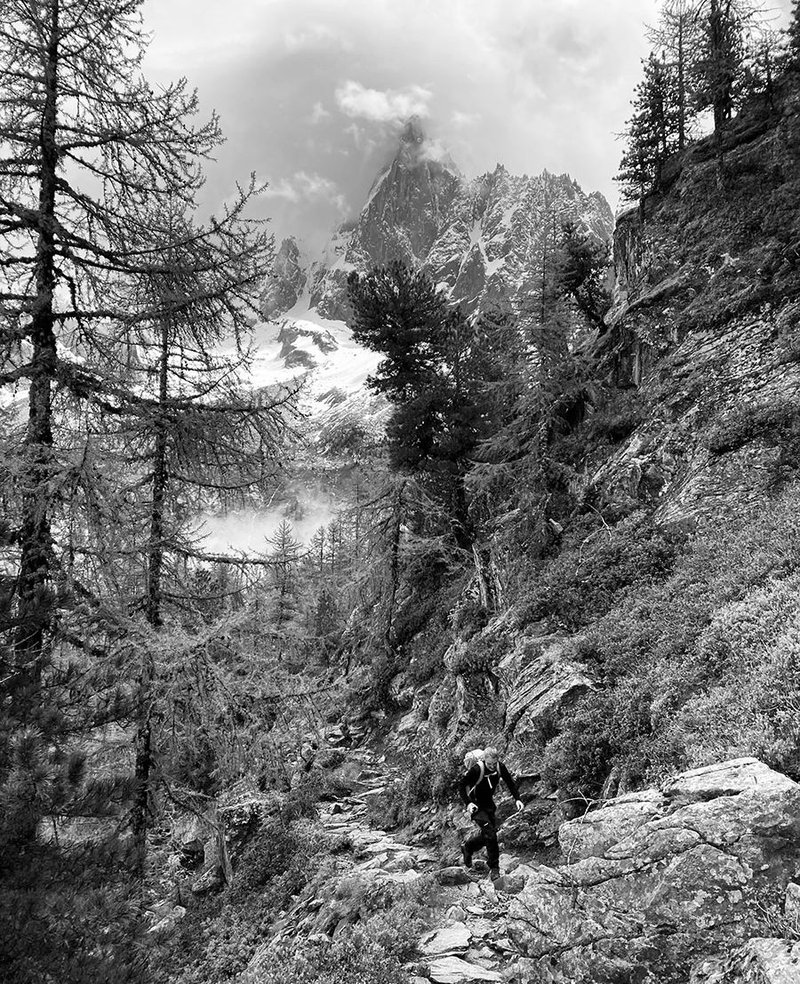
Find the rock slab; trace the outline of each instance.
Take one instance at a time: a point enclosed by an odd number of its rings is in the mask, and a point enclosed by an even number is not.
[[[575,859],[559,868],[538,867],[529,872],[524,889],[510,903],[509,917],[510,934],[535,969],[534,980],[588,984],[603,980],[650,980],[665,984],[685,984],[692,966],[705,959],[728,953],[759,933],[760,897],[764,889],[784,891],[800,865],[800,786],[755,760],[738,760],[680,775],[663,793],[620,797],[584,819],[561,824],[559,838],[566,857]]]

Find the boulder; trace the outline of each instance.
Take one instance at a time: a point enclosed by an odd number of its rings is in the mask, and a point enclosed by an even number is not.
[[[427,934],[420,939],[419,948],[422,953],[427,956],[437,956],[455,953],[463,953],[469,946],[472,934],[463,922],[455,922],[436,931]]]
[[[154,936],[165,935],[173,930],[176,925],[186,914],[186,908],[179,905],[175,905],[165,914],[148,930],[148,934]]]
[[[442,885],[462,885],[467,884],[472,880],[467,870],[462,867],[456,866],[452,866],[439,870],[436,874],[436,880]]]
[[[658,980],[660,984],[684,984],[693,963],[739,946],[758,931],[761,895],[766,888],[783,890],[793,879],[800,860],[800,786],[753,759],[735,761],[682,774],[664,792],[623,796],[584,818],[561,824],[559,839],[568,863],[560,867],[532,867],[521,892],[510,903],[509,926],[512,937],[536,967],[540,981],[566,981],[581,984],[602,980]]]
[[[518,636],[514,649],[499,663],[498,674],[506,696],[506,729],[518,740],[536,734],[538,724],[544,716],[593,687],[594,683],[584,667],[574,658],[574,639],[557,634],[535,639]]]
[[[756,938],[750,940],[729,955],[702,961],[693,968],[689,984],[796,984],[800,979],[800,942],[771,938]]]
[[[503,980],[502,975],[496,971],[468,962],[458,957],[452,956],[443,956],[430,961],[428,971],[430,979],[438,984],[462,984],[462,982],[478,981],[499,982]]]

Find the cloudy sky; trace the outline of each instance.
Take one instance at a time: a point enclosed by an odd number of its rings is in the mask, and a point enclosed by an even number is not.
[[[208,170],[208,201],[217,203],[253,171],[271,185],[260,207],[271,218],[277,238],[293,232],[317,246],[339,222],[358,213],[376,173],[392,153],[402,121],[413,113],[423,118],[428,135],[445,145],[463,172],[471,177],[502,163],[513,173],[568,172],[587,190],[602,190],[614,208],[618,200],[613,180],[621,150],[615,135],[623,128],[646,47],[642,24],[655,21],[655,0],[145,0],[145,25],[154,35],[144,68],[153,82],[184,76],[198,89],[204,111],[217,110],[227,141]],[[788,9],[791,0],[773,0],[779,8]]]

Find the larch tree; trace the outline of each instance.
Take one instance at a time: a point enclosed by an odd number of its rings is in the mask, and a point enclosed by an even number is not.
[[[15,571],[5,635],[10,642],[0,680],[20,725],[36,725],[47,736],[55,728],[53,713],[36,695],[42,673],[55,657],[54,647],[65,640],[94,655],[105,655],[112,643],[135,653],[148,633],[161,630],[166,599],[182,604],[178,573],[200,553],[186,532],[188,512],[259,486],[268,473],[281,426],[281,397],[243,392],[236,370],[243,365],[242,335],[255,311],[256,288],[269,260],[269,238],[243,216],[255,188],[241,190],[223,216],[199,226],[190,220],[203,179],[201,165],[221,139],[217,119],[197,123],[197,98],[183,80],[154,92],[140,71],[146,44],[138,0],[9,0],[0,7],[0,349],[0,384],[9,425],[3,428],[2,494],[9,528],[4,555]],[[143,664],[133,702],[140,726],[136,757],[140,791],[147,788],[151,667]],[[66,633],[63,614],[78,598],[84,606],[83,637]],[[218,348],[226,331],[235,337],[231,356]],[[142,834],[144,798],[133,823]],[[138,611],[144,627],[130,631]]]
[[[620,165],[620,172],[616,179],[621,183],[623,196],[629,200],[641,198],[660,183],[663,164],[678,147],[680,140],[680,116],[676,104],[675,72],[663,59],[652,53],[643,63],[643,78],[637,86],[632,104],[634,112],[628,121],[625,135],[627,143]]]
[[[19,562],[17,585],[15,656],[18,673],[35,676],[43,655],[52,612],[51,581],[56,560],[52,538],[60,477],[69,466],[70,448],[61,447],[53,430],[58,398],[81,397],[99,384],[76,340],[91,350],[91,336],[115,314],[107,305],[109,282],[141,271],[142,257],[126,245],[126,229],[142,215],[142,204],[179,196],[190,204],[201,180],[197,163],[220,139],[216,119],[195,127],[196,98],[183,81],[155,93],[139,73],[144,41],[136,0],[48,0],[38,3],[10,0],[0,9],[0,133],[4,153],[0,162],[0,235],[4,248],[0,287],[0,349],[3,359],[0,383],[24,388],[29,417],[24,437],[6,472],[16,486]]]

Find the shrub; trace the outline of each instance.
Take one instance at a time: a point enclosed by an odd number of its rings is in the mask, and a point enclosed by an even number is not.
[[[484,673],[493,671],[507,650],[509,644],[505,638],[496,636],[473,635],[468,642],[456,648],[450,664],[451,672],[455,675],[465,675],[477,673]]]
[[[386,829],[393,829],[411,824],[418,819],[420,805],[426,804],[433,805],[451,802],[456,793],[456,785],[462,770],[461,754],[455,750],[431,749],[417,749],[402,779],[387,786],[382,797],[372,805],[371,813],[375,822]]]
[[[313,945],[298,943],[287,944],[271,954],[270,964],[249,977],[246,984],[407,984],[408,978],[396,958],[386,952],[360,928],[350,935],[333,942],[319,942]]]
[[[523,625],[550,618],[570,630],[578,629],[605,614],[632,588],[643,587],[666,578],[672,570],[686,537],[679,529],[656,529],[634,516],[612,527],[597,526],[581,541],[567,546],[562,552],[535,575],[520,601],[519,623]]]
[[[760,437],[769,436],[770,440],[777,442],[785,441],[795,435],[800,425],[800,407],[794,402],[780,398],[770,403],[737,407],[727,412],[713,425],[705,436],[704,443],[713,454],[720,454],[736,450]]]
[[[563,711],[557,723],[561,734],[545,744],[544,771],[554,786],[595,798],[613,769],[625,787],[654,781],[674,771],[742,755],[753,755],[793,777],[800,778],[800,578],[800,490],[795,486],[751,511],[708,523],[677,561],[672,574],[662,582],[646,583],[626,592],[612,609],[586,631],[578,650],[581,658],[591,665],[602,686]]]

